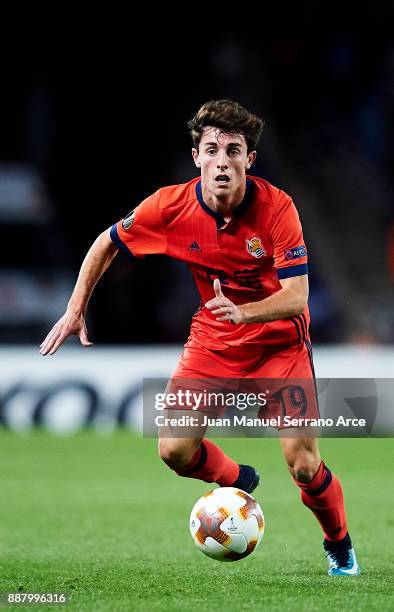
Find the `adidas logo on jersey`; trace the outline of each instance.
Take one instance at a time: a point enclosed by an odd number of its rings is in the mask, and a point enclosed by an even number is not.
[[[188,250],[192,252],[199,253],[203,252],[202,251],[200,247],[197,242],[198,241],[194,241],[188,246]]]

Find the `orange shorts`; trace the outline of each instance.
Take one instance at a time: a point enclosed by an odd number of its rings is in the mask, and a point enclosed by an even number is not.
[[[185,345],[185,349],[173,373],[167,391],[173,393],[181,389],[188,389],[200,393],[204,390],[215,392],[254,394],[265,393],[266,402],[252,409],[259,418],[279,419],[281,423],[289,419],[313,419],[319,417],[318,404],[315,384],[311,345],[308,340],[302,344],[280,348],[249,345],[228,348],[220,351],[210,350],[192,340]],[[202,411],[206,410],[217,416],[223,416],[228,408],[228,404],[219,406],[201,402],[196,410]]]
[[[175,378],[203,378],[207,377],[224,378],[286,378],[313,379],[314,373],[311,344],[308,339],[302,344],[282,348],[274,347],[262,347],[254,345],[248,345],[231,347],[218,351],[208,349],[199,344],[194,339],[185,344],[185,349],[172,375]]]

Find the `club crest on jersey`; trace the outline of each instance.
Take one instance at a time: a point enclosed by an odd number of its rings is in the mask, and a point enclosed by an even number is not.
[[[134,217],[135,209],[132,210],[132,211],[127,214],[127,216],[123,219],[122,224],[122,228],[127,231],[128,230],[130,229],[134,221]]]
[[[246,247],[249,254],[256,258],[259,258],[266,254],[266,252],[264,249],[262,245],[261,239],[257,237],[252,237],[252,238],[248,240],[247,238],[246,243]]]

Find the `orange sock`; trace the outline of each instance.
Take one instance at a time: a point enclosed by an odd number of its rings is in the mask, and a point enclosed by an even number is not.
[[[302,483],[295,481],[297,485],[301,490],[301,498],[303,503],[312,510],[323,530],[325,539],[333,541],[338,541],[344,538],[347,532],[347,525],[343,493],[340,482],[336,477],[325,465],[322,461],[314,477],[310,483]]]
[[[190,478],[194,478],[202,480],[206,482],[215,482],[222,486],[230,486],[235,482],[239,475],[239,465],[231,459],[215,444],[208,440],[204,440],[188,465],[180,469],[175,470],[178,475]]]

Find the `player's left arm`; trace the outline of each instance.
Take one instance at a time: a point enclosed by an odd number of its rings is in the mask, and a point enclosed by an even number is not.
[[[281,289],[274,294],[260,301],[243,304],[238,306],[225,297],[221,289],[220,281],[215,279],[214,284],[215,298],[207,302],[205,305],[219,321],[228,321],[235,324],[246,323],[263,323],[296,316],[303,312],[307,304],[309,291],[307,274],[280,280]]]
[[[281,289],[277,292],[261,301],[249,303],[239,306],[241,322],[246,323],[259,323],[272,321],[296,316],[302,313],[307,304],[309,291],[308,277],[305,273],[305,275],[288,278],[279,281],[281,285]]]

